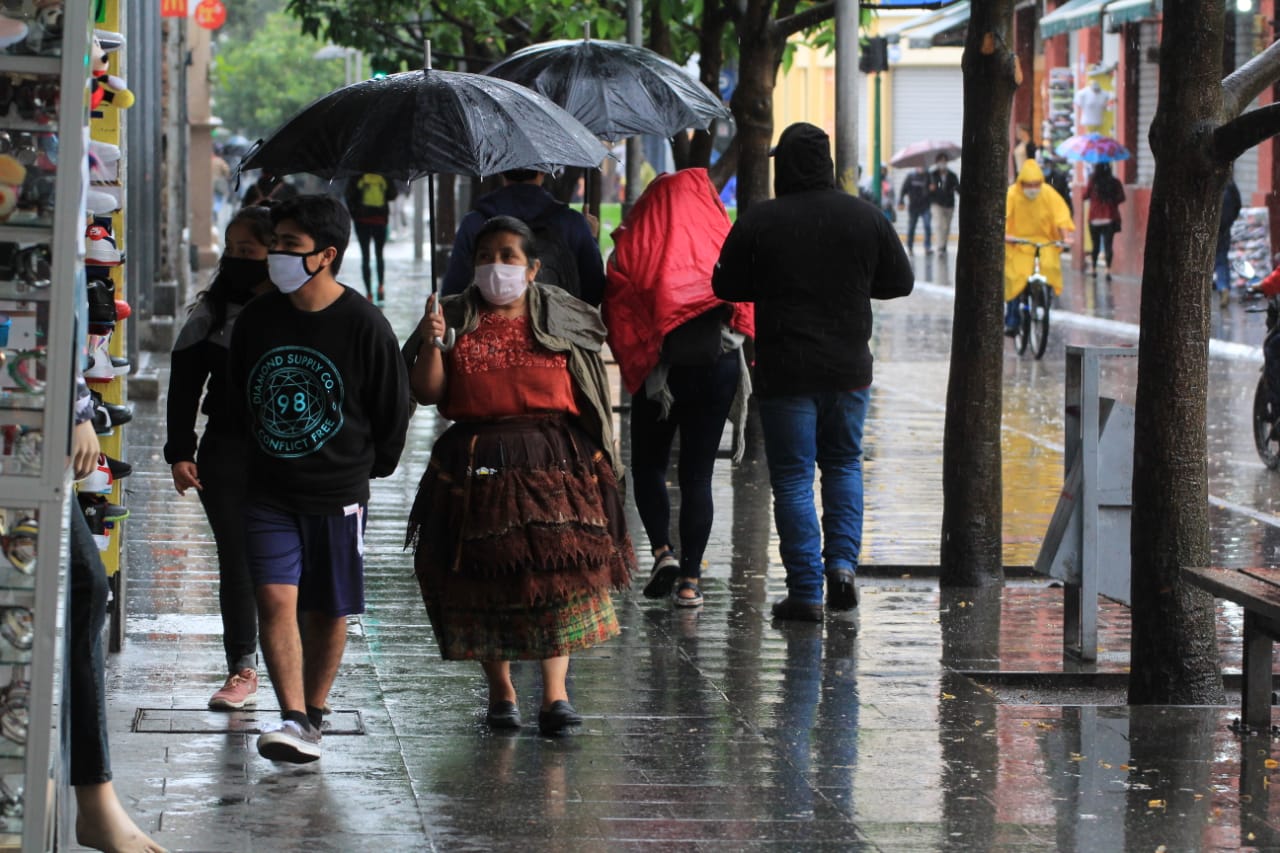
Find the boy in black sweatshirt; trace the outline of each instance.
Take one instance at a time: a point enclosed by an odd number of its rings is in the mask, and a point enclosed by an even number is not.
[[[259,736],[258,751],[269,760],[303,763],[319,759],[322,710],[345,648],[346,616],[363,612],[363,539],[370,477],[386,477],[394,471],[404,444],[410,410],[407,376],[394,332],[374,305],[335,279],[351,232],[349,215],[338,200],[325,196],[301,196],[271,208],[276,241],[267,263],[275,290],[248,303],[239,316],[230,342],[229,393],[252,435],[246,515],[247,554],[256,589],[262,649],[283,716],[282,726]]]

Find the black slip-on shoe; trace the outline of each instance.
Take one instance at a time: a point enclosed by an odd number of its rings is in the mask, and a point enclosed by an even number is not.
[[[827,593],[826,605],[833,610],[844,611],[855,609],[859,606],[859,598],[855,582],[855,572],[845,569],[836,569],[826,573]]]
[[[775,602],[772,606],[771,612],[774,619],[818,622],[822,622],[824,618],[824,606],[820,603],[811,603],[801,602],[788,596]]]
[[[520,713],[516,703],[509,701],[499,701],[489,705],[486,715],[486,722],[492,729],[519,729],[522,724]]]
[[[572,726],[580,725],[583,721],[581,715],[577,713],[568,701],[562,700],[556,700],[548,709],[540,711],[538,721],[540,733],[545,736],[554,736],[563,734],[566,729]]]

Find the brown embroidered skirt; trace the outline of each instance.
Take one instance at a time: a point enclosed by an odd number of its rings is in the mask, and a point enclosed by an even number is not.
[[[611,464],[586,433],[561,414],[453,424],[437,441],[410,514],[407,544],[415,546],[415,573],[444,660],[544,659],[582,650],[619,634],[609,590],[628,587],[636,559],[625,524],[622,501]]]

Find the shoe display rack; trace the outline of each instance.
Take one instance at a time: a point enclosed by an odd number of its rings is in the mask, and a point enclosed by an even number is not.
[[[52,848],[56,793],[61,772],[53,690],[61,643],[59,620],[66,503],[69,497],[68,440],[72,421],[74,363],[84,342],[75,340],[77,304],[84,278],[83,247],[88,128],[86,63],[92,27],[89,0],[6,0],[0,7],[0,849],[44,850]]]
[[[95,402],[95,425],[103,455],[100,466],[107,474],[95,484],[80,484],[78,500],[100,549],[111,587],[108,649],[119,652],[124,634],[125,575],[121,568],[123,521],[128,515],[120,480],[129,470],[124,460],[124,426],[133,416],[127,401],[127,376],[131,367],[125,353],[125,323],[130,311],[125,295],[124,261],[125,214],[122,208],[126,167],[123,112],[134,100],[123,79],[126,48],[123,37],[123,3],[118,0],[96,0],[98,15],[90,45],[90,138],[88,154],[90,183],[86,193],[87,226],[84,230],[84,252],[89,298],[88,366],[85,375]]]
[[[1049,70],[1047,78],[1048,96],[1042,136],[1043,141],[1048,150],[1046,154],[1052,154],[1058,145],[1074,133],[1075,95],[1074,77],[1071,68],[1054,68]]]

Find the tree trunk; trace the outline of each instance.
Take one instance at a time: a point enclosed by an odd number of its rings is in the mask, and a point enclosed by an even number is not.
[[[1011,53],[1013,0],[992,0],[973,3],[962,63],[965,95],[962,146],[965,167],[959,202],[959,241],[956,261],[953,333],[944,438],[943,479],[943,509],[940,580],[942,585],[974,587],[1003,584],[1001,435],[1003,338],[1003,277],[1008,131],[1013,93],[1020,81],[1016,57]]]
[[[724,57],[722,47],[727,20],[720,6],[714,3],[705,3],[699,35],[699,79],[711,92],[719,96]],[[709,167],[714,143],[711,132],[698,131],[693,134],[688,155],[688,166]]]
[[[780,50],[774,43],[770,29],[772,0],[749,0],[746,13],[737,23],[739,46],[739,81],[730,102],[737,126],[738,159],[737,188],[738,211],[740,215],[754,202],[768,199],[770,195],[770,167],[768,155],[773,133],[773,95],[780,58]]]
[[[1132,645],[1129,701],[1133,704],[1216,704],[1224,701],[1212,596],[1183,583],[1179,568],[1209,564],[1206,417],[1210,279],[1227,165],[1212,156],[1212,133],[1223,119],[1221,78],[1224,25],[1223,0],[1170,0],[1165,4],[1158,107],[1149,135],[1156,164],[1147,231],[1142,291],[1135,435],[1131,548]]]

